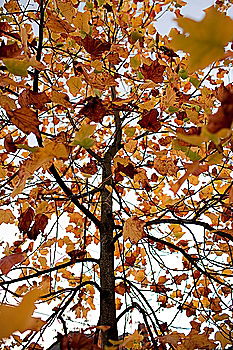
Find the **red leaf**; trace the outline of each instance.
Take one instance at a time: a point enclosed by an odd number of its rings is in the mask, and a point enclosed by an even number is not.
[[[96,161],[92,160],[91,161],[82,167],[81,166],[80,171],[86,174],[94,175],[97,171],[98,170],[97,168]]]
[[[18,226],[20,231],[23,232],[27,232],[29,229],[31,225],[32,221],[34,217],[34,212],[33,208],[30,207],[24,211],[20,216]]]
[[[122,165],[121,163],[117,162],[117,167],[115,171],[116,173],[121,172],[133,179],[135,174],[137,174],[137,171],[132,163],[130,163],[126,166]]]
[[[2,45],[0,47],[0,59],[7,58],[13,58],[19,56],[21,52],[21,48],[19,48],[18,44],[16,42],[12,44],[6,45],[5,46],[3,42],[2,41]]]
[[[142,115],[142,118],[138,123],[141,127],[156,132],[160,130],[161,126],[161,124],[157,119],[159,115],[158,111],[155,109],[153,109],[148,112],[144,112]]]
[[[27,234],[29,239],[31,239],[35,240],[40,233],[43,233],[48,223],[48,217],[44,214],[37,214],[35,217],[35,221],[31,229]]]
[[[6,135],[6,136],[4,140],[4,146],[8,153],[9,152],[15,153],[17,150],[17,148],[14,142],[13,143],[13,139],[11,135],[10,134]]]
[[[87,103],[84,107],[80,109],[79,115],[84,115],[94,122],[101,122],[104,116],[106,115],[107,111],[100,98],[91,96],[86,99]]]
[[[10,271],[12,267],[18,263],[22,262],[26,257],[25,253],[15,253],[17,254],[12,254],[8,256],[6,256],[1,259],[0,260],[0,268],[2,272],[2,273],[6,275]]]
[[[157,60],[152,62],[151,66],[144,63],[140,69],[145,79],[147,79],[151,80],[156,83],[162,83],[163,81],[163,74],[166,68],[164,65],[160,65]]]
[[[95,39],[88,35],[87,34],[85,38],[81,40],[81,44],[88,53],[91,54],[92,59],[95,59],[100,58],[105,51],[109,51],[111,47],[111,44],[105,41],[101,41],[100,39]]]

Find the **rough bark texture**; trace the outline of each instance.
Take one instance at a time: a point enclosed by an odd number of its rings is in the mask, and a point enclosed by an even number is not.
[[[116,311],[115,304],[115,288],[114,265],[114,255],[113,232],[114,224],[112,210],[112,194],[104,187],[102,194],[101,215],[100,242],[101,240],[100,263],[100,282],[101,286],[100,309],[100,324],[111,326],[110,330],[104,333],[104,337],[103,341],[106,345],[107,339],[117,339]],[[104,185],[112,186],[111,159],[109,155],[105,159],[104,163],[102,180]]]

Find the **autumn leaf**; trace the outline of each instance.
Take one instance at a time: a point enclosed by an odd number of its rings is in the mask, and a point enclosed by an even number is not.
[[[45,92],[38,93],[30,90],[28,89],[26,89],[22,91],[18,98],[18,101],[22,108],[23,107],[28,107],[31,105],[32,105],[37,109],[43,109],[45,104],[51,101],[50,99]]]
[[[163,76],[166,66],[159,64],[158,61],[152,61],[150,66],[144,63],[140,69],[145,79],[149,79],[156,83],[160,83],[163,82],[164,77]]]
[[[57,103],[55,104],[61,105],[67,108],[72,108],[72,103],[70,103],[68,95],[64,93],[53,90],[51,96],[51,98],[52,102]]]
[[[71,146],[79,145],[85,148],[90,148],[94,145],[95,141],[89,136],[92,136],[96,128],[96,125],[92,125],[88,124],[87,125],[83,125],[77,133],[76,131],[75,137],[72,143],[71,142]]]
[[[35,221],[32,227],[28,232],[27,230],[27,235],[29,239],[35,240],[41,232],[42,233],[43,233],[48,223],[48,217],[44,214],[37,214],[34,219]]]
[[[53,162],[54,158],[59,159],[67,159],[69,155],[69,151],[67,147],[62,143],[48,140],[44,147],[39,147],[30,157],[30,158],[23,162],[20,167],[18,176],[19,180],[14,189],[11,195],[13,197],[22,192],[26,184],[27,179],[38,169],[43,166],[47,165],[48,167]]]
[[[67,84],[69,88],[70,93],[74,96],[75,96],[79,93],[81,88],[82,88],[82,82],[81,77],[74,77],[76,76],[72,77],[67,81]]]
[[[11,254],[0,259],[0,268],[3,274],[7,275],[10,271],[13,266],[21,262],[26,259],[26,254],[24,253],[14,253],[16,254]]]
[[[61,344],[61,349],[68,349],[70,346],[72,349],[87,350],[102,350],[97,345],[93,344],[93,340],[89,338],[85,335],[82,333],[74,332],[72,332],[67,335],[62,337]]]
[[[27,232],[29,229],[33,220],[34,216],[34,211],[32,207],[29,207],[20,215],[19,220],[18,226],[20,231],[23,232]]]
[[[87,117],[92,121],[98,123],[96,122],[101,122],[103,118],[107,112],[107,110],[103,103],[101,99],[97,97],[88,97],[85,102],[87,102],[85,106],[80,110],[79,115],[83,115]]]
[[[139,240],[145,236],[144,225],[145,227],[145,222],[135,216],[133,216],[131,217],[125,221],[123,228],[123,236],[125,240],[129,238],[131,242],[136,244]]]
[[[100,58],[104,52],[109,51],[111,47],[111,44],[105,41],[101,41],[101,40],[97,38],[97,39],[92,38],[90,35],[86,35],[84,39],[82,39],[80,43],[89,54],[91,54],[91,56],[93,60]]]
[[[38,136],[40,135],[39,132],[38,128],[40,124],[40,122],[37,117],[37,114],[31,109],[27,107],[23,107],[12,111],[8,111],[7,113],[12,123],[16,126],[26,134],[33,133]]]
[[[0,339],[4,338],[8,338],[10,335],[16,331],[23,332],[27,330],[33,330],[37,331],[46,323],[38,318],[31,317],[35,309],[36,308],[34,304],[39,298],[43,293],[43,289],[39,288],[35,288],[27,293],[23,298],[21,302],[18,306],[12,306],[4,304],[0,305]]]
[[[2,41],[2,43],[0,47],[0,59],[11,58],[19,56],[22,50],[18,45],[17,42],[8,45],[4,45]]]
[[[15,220],[15,216],[14,215],[10,209],[0,209],[0,226],[3,223],[9,224],[13,224]]]
[[[182,27],[184,34],[180,34],[172,35],[172,40],[170,44],[171,48],[175,50],[181,50],[190,53],[189,68],[191,72],[204,68],[214,62],[224,57],[224,48],[228,42],[232,40],[233,24],[233,20],[229,17],[222,13],[212,6],[206,10],[205,9],[206,14],[203,20],[198,22],[189,18],[179,17],[181,18],[176,19],[177,23]]]
[[[149,130],[155,132],[159,131],[161,127],[161,124],[158,119],[159,114],[157,110],[155,109],[153,109],[148,112],[144,112],[141,119],[138,123],[140,126]]]

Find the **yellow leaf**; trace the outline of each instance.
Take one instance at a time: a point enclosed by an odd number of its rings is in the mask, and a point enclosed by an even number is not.
[[[0,98],[0,107],[1,105],[4,109],[8,110],[8,109],[12,110],[17,108],[14,100],[8,96],[6,95],[1,95]]]
[[[130,63],[131,67],[135,70],[137,70],[141,64],[141,61],[140,54],[136,54],[136,55],[130,58]]]
[[[15,217],[11,210],[9,209],[3,210],[5,209],[0,209],[0,224],[4,223],[9,224],[13,224],[15,219]]]
[[[67,84],[69,88],[70,93],[74,96],[76,96],[79,92],[82,87],[82,81],[80,77],[76,77],[74,76],[70,78],[67,82]]]
[[[190,71],[193,72],[199,69],[202,69],[214,62],[224,57],[224,48],[228,42],[232,40],[233,26],[233,20],[213,7],[211,7],[206,10],[206,14],[203,20],[199,22],[188,18],[179,18],[176,20],[183,29],[185,34],[179,34],[175,36],[172,36],[172,41],[170,44],[171,48],[175,50],[182,50],[190,54],[189,67]]]
[[[51,98],[52,102],[56,103],[63,106],[67,108],[71,108],[72,106],[73,105],[69,102],[69,98],[67,94],[60,92],[58,92],[54,90],[53,92],[52,90]]]
[[[89,26],[90,16],[90,12],[86,12],[88,11],[84,12],[78,12],[76,15],[74,21],[73,19],[73,23],[77,29],[86,33],[89,34],[90,30],[90,24]]]
[[[145,235],[144,229],[145,223],[143,220],[141,220],[135,216],[133,216],[131,217],[125,221],[123,229],[123,236],[125,240],[129,238],[132,243],[137,243],[140,239],[144,237]]]
[[[37,170],[41,167],[46,165],[50,166],[54,158],[59,159],[67,159],[69,155],[68,148],[64,144],[48,140],[45,140],[45,147],[40,147],[33,153],[32,153],[31,157],[21,164],[19,171],[19,180],[14,189],[11,195],[13,197],[22,192],[25,186],[27,179]]]
[[[27,330],[33,330],[37,331],[43,326],[45,322],[37,318],[32,317],[35,307],[34,303],[43,293],[43,288],[35,288],[26,294],[21,302],[18,306],[14,306],[3,304],[0,307],[0,339],[9,337],[13,332],[18,331],[23,332]]]
[[[72,23],[73,18],[76,14],[75,9],[71,1],[61,2],[63,1],[57,0],[57,5],[62,14],[68,21]]]

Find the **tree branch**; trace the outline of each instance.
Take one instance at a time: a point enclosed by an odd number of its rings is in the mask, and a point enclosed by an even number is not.
[[[42,275],[53,272],[53,271],[57,271],[63,268],[76,264],[76,263],[91,262],[98,264],[99,264],[99,259],[91,258],[85,258],[87,259],[77,260],[75,262],[71,260],[65,263],[53,267],[49,269],[42,270],[35,273],[27,276],[21,277],[8,281],[6,281],[0,282],[0,286],[7,285],[8,285],[22,281],[24,281],[41,276]]]

